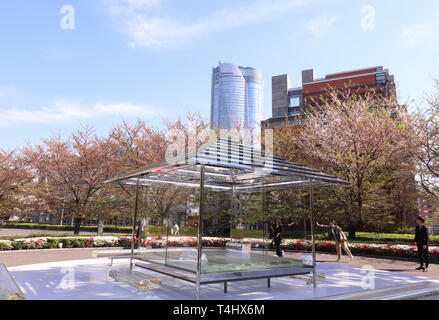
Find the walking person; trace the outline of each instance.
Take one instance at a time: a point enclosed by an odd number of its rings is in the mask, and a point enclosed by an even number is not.
[[[342,228],[341,227],[337,227],[339,228],[340,237],[341,241],[339,251],[339,255],[341,258],[341,249],[343,249],[347,255],[348,255],[351,260],[354,258],[348,246],[347,242],[347,238],[342,230]],[[335,222],[334,223],[335,225]]]
[[[281,244],[282,238],[283,227],[288,226],[292,226],[296,223],[294,222],[289,223],[291,224],[282,225],[281,219],[277,218],[275,222],[272,227],[272,235],[276,250],[276,254],[275,255],[279,257],[283,257],[284,252],[281,248]]]
[[[428,230],[424,224],[425,221],[421,216],[416,219],[417,224],[415,232],[415,245],[417,246],[418,256],[420,262],[420,266],[415,270],[421,270],[427,273],[429,264],[429,254],[428,245],[429,241]]]
[[[177,223],[175,223],[173,229],[173,234],[175,235],[179,235],[179,231],[180,229]]]
[[[340,227],[336,225],[335,220],[331,220],[329,226],[319,224],[316,220],[316,225],[319,227],[328,228],[330,232],[333,236],[335,241],[337,254],[338,258],[337,258],[336,262],[340,261],[342,254],[342,248],[352,261],[353,257],[353,256],[347,244],[347,238]]]

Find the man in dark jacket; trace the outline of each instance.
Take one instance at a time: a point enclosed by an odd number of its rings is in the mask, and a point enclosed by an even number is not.
[[[428,270],[429,262],[428,258],[429,254],[428,249],[428,241],[429,243],[428,231],[426,227],[424,225],[424,221],[425,221],[422,217],[418,217],[416,221],[417,223],[415,234],[415,243],[417,247],[418,253],[418,257],[420,262],[420,266],[415,270],[422,270],[425,272],[429,271]],[[425,262],[425,266],[424,268],[424,264]]]

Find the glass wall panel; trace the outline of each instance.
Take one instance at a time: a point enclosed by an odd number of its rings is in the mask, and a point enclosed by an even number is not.
[[[218,179],[227,180],[227,170],[207,167],[205,173],[204,205],[201,218],[202,246],[200,258],[202,275],[251,271],[261,271],[273,269],[302,267],[302,260],[275,256],[272,235],[272,226],[278,218],[284,226],[291,222],[291,211],[281,210],[281,206],[277,206],[275,198],[280,195],[273,192],[243,193],[221,192],[222,188],[213,188],[214,183],[218,183]],[[138,220],[146,225],[143,233],[144,245],[139,251],[137,259],[190,272],[196,274],[198,259],[197,240],[200,209],[200,188],[142,186],[139,193],[138,212]],[[199,165],[181,171],[190,171],[194,185],[199,185]]]

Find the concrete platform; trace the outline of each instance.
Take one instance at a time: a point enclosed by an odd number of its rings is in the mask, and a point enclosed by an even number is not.
[[[157,279],[153,279],[147,274],[143,272],[139,272],[134,270],[130,270],[129,268],[121,268],[116,270],[110,270],[109,275],[112,278],[116,281],[120,281],[127,284],[131,285],[139,291],[144,290],[151,290],[160,288],[161,280]]]

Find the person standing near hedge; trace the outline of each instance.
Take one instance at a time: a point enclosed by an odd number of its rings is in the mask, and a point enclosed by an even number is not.
[[[420,266],[415,270],[421,270],[427,273],[429,264],[429,253],[428,246],[429,240],[428,231],[424,224],[425,220],[421,217],[418,217],[416,221],[417,223],[415,234],[415,243],[417,247],[419,262],[420,260]],[[423,266],[425,262],[425,267]]]
[[[328,228],[332,235],[333,235],[336,245],[336,249],[338,258],[336,261],[337,262],[341,259],[342,251],[342,247],[351,260],[353,259],[353,256],[347,244],[347,238],[340,227],[336,225],[335,220],[331,220],[329,226],[319,224],[316,220],[316,225],[319,227]]]
[[[272,235],[276,250],[276,254],[275,255],[279,257],[283,257],[283,251],[281,248],[281,244],[283,228],[285,226],[292,226],[296,223],[294,222],[289,223],[291,224],[282,225],[281,221],[278,217],[272,227]]]
[[[174,235],[179,235],[179,231],[180,229],[177,223],[175,222],[172,232]]]

